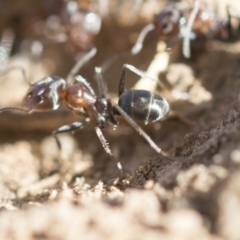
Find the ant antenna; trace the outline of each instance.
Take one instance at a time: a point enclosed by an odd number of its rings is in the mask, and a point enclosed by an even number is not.
[[[135,44],[132,48],[130,52],[129,51],[125,51],[117,54],[115,54],[111,57],[102,63],[100,66],[102,70],[102,72],[104,72],[117,60],[121,58],[129,56],[138,54],[141,50],[143,46],[143,43],[148,33],[155,29],[155,25],[152,23],[149,24],[143,28],[139,35],[139,36]]]
[[[182,52],[183,50],[183,56],[186,58],[190,58],[191,54],[190,49],[190,43],[192,32],[191,30],[195,19],[199,10],[199,6],[200,6],[199,0],[195,0],[194,2],[194,6],[192,11],[189,17],[189,19],[187,23],[186,27],[182,28],[184,29],[183,35],[184,33],[183,43],[183,47]]]
[[[0,112],[8,111],[15,110],[13,111],[17,110],[16,111],[28,112],[26,113],[32,112],[27,109],[15,106],[10,106],[8,107],[4,107],[0,108]]]
[[[143,43],[148,33],[155,29],[155,25],[153,23],[149,23],[151,24],[146,25],[142,30],[139,35],[137,40],[135,44],[132,48],[131,50],[131,54],[134,55],[138,54],[141,50],[143,46]]]
[[[130,23],[131,23],[137,14],[137,13],[139,10],[143,2],[143,0],[137,0],[133,1],[135,2],[132,10],[128,18],[127,22]]]
[[[117,60],[124,57],[131,56],[132,54],[128,51],[123,51],[125,52],[121,52],[117,54],[115,54],[103,62],[100,66],[102,70],[102,72],[104,72]]]
[[[9,67],[5,69],[2,71],[0,71],[0,76],[4,75],[13,70],[20,70],[22,74],[24,81],[30,86],[31,84],[27,78],[25,69],[23,67],[19,66],[12,66],[14,67]]]
[[[74,75],[76,75],[78,71],[82,68],[82,66],[92,58],[94,57],[97,51],[97,50],[95,47],[93,48],[88,52],[84,54],[82,55],[84,56],[79,57],[76,63],[70,71],[66,78],[66,82],[69,84],[70,83],[74,80]]]

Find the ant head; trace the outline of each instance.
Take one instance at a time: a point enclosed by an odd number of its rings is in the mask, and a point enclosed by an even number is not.
[[[66,86],[66,84],[65,80],[61,79],[62,78],[55,76],[51,76],[53,77],[47,77],[31,85],[24,99],[24,104],[29,110],[29,112],[36,111],[41,111],[56,110],[59,106],[60,99],[61,95],[61,93]]]
[[[154,22],[156,30],[157,35],[159,38],[159,39],[167,41],[171,39],[172,38],[177,36],[179,32],[179,21],[181,16],[179,10],[178,11],[174,5],[170,5],[163,9],[159,14],[155,15]]]

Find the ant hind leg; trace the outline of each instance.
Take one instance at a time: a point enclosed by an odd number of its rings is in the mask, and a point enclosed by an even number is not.
[[[158,81],[158,79],[152,77],[146,74],[146,72],[139,69],[129,64],[124,64],[122,70],[119,83],[119,88],[118,93],[120,97],[125,90],[125,86],[126,72],[127,69],[131,71],[137,75],[141,77],[145,77],[153,81]]]
[[[113,106],[122,117],[137,131],[148,143],[157,153],[163,152],[150,137],[151,136],[147,135],[145,131],[130,117],[119,105],[115,104]]]

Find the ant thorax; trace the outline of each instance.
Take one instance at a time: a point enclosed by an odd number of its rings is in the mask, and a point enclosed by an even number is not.
[[[63,92],[62,96],[65,103],[69,108],[75,111],[79,111],[81,109],[86,108],[90,105],[94,104],[96,101],[96,96],[90,93],[85,87],[80,84],[72,84]]]

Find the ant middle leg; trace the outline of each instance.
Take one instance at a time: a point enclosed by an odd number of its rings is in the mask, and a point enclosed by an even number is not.
[[[79,122],[75,122],[68,125],[64,125],[60,127],[54,131],[53,132],[52,134],[56,141],[57,145],[60,151],[62,149],[60,141],[58,137],[57,136],[58,134],[66,132],[74,132],[74,131],[83,129],[86,124],[90,121],[90,118],[87,118],[83,121]]]
[[[90,120],[90,118],[86,118],[84,121],[79,122],[75,122],[71,124],[62,126],[55,130],[52,134],[56,141],[59,151],[59,160],[58,162],[60,171],[60,175],[62,179],[62,181],[69,181],[71,177],[70,176],[68,173],[71,169],[69,161],[69,158],[65,156],[65,154],[61,151],[62,149],[60,141],[58,137],[57,136],[58,134],[66,132],[70,132],[82,129]]]
[[[118,169],[119,169],[121,176],[122,178],[123,174],[123,168],[121,162],[116,159],[112,152],[106,139],[105,138],[101,129],[99,126],[96,126],[95,129],[97,135],[99,139],[102,144],[103,147],[107,154],[109,154],[114,162],[116,163]]]

